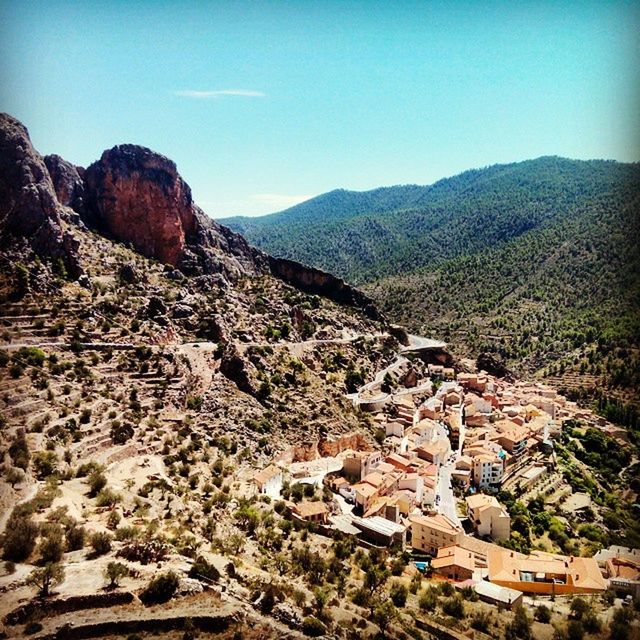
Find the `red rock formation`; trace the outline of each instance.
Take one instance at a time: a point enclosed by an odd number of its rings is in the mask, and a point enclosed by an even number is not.
[[[100,160],[87,169],[85,177],[87,187],[91,221],[117,239],[131,244],[143,254],[176,266],[183,256],[186,235],[194,233],[194,209],[190,188],[177,173],[176,165],[167,158],[148,149],[133,145],[121,145],[104,152]]]

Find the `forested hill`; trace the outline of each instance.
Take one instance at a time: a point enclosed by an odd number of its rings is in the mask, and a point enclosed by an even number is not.
[[[403,274],[462,255],[469,255],[509,241],[533,229],[548,225],[571,214],[574,209],[594,198],[608,193],[626,199],[639,182],[640,166],[604,161],[576,161],[553,157],[544,157],[535,160],[469,171],[426,187],[412,185],[387,188],[361,193],[340,190],[325,194],[279,213],[257,218],[229,218],[220,222],[242,233],[252,243],[276,255],[295,259],[332,272],[356,284],[372,282],[386,276]]]
[[[640,331],[640,263],[638,245],[640,234],[640,164],[624,164],[611,161],[577,161],[545,156],[536,160],[469,171],[427,187],[403,186],[360,193],[336,190],[280,213],[260,218],[239,218],[223,221],[263,249],[331,271],[366,289],[392,318],[423,334],[446,338],[460,354],[472,356],[486,349],[499,352],[518,373],[537,374],[568,390],[637,402],[640,373],[638,342]]]

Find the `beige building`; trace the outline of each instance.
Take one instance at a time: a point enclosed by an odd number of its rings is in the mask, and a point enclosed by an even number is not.
[[[500,485],[504,472],[504,461],[498,455],[487,452],[488,453],[482,453],[473,457],[473,479],[476,486],[480,488],[496,487]]]
[[[349,478],[353,478],[357,481],[361,480],[367,475],[373,471],[382,460],[382,454],[378,451],[372,452],[356,452],[344,458],[343,467],[344,475]]]
[[[528,556],[496,546],[488,554],[488,576],[491,583],[530,594],[555,595],[568,595],[582,593],[598,593],[606,590],[607,584],[594,558],[555,555],[535,552]]]
[[[473,575],[475,567],[475,561],[473,553],[462,548],[460,546],[454,545],[455,546],[441,548],[438,550],[437,557],[431,561],[431,566],[436,572],[444,577],[454,581],[461,581],[471,579]]]
[[[482,494],[477,494],[466,498],[467,512],[470,520],[475,530],[479,536],[488,536],[495,540],[507,540],[510,536],[510,517],[504,508],[495,497]]]
[[[412,542],[413,549],[434,555],[436,555],[439,548],[458,545],[464,535],[464,533],[459,524],[455,523],[442,514],[436,514],[424,516],[414,516],[410,518]]]
[[[272,498],[279,498],[282,489],[283,479],[282,470],[273,464],[271,464],[253,476],[253,482],[259,494],[266,495]]]

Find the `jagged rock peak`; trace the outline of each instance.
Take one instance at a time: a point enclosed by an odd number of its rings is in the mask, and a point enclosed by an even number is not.
[[[84,168],[76,166],[55,154],[44,156],[44,161],[51,177],[58,201],[63,205],[69,207],[79,214],[84,213],[84,202],[85,196],[84,177]]]
[[[61,217],[63,210],[57,199],[51,178],[43,159],[33,147],[26,127],[15,118],[5,113],[0,113],[0,240],[4,246],[11,246],[15,239],[26,241],[37,254],[54,258],[62,258],[72,274],[79,275],[80,271],[76,242],[72,234],[65,230]]]

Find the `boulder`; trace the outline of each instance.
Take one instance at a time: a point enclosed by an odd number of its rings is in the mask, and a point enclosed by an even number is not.
[[[120,267],[119,272],[119,277],[121,281],[130,284],[137,284],[140,280],[140,275],[134,263],[126,263]]]

